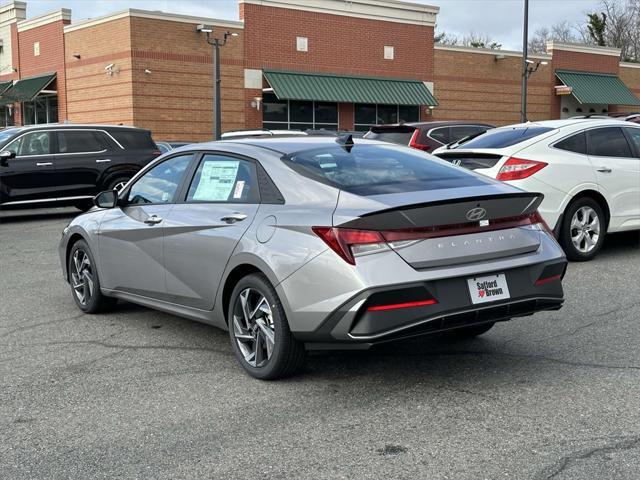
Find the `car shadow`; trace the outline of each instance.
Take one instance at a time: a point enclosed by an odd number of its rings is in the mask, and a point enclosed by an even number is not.
[[[35,210],[31,209],[27,210],[13,209],[4,209],[0,210],[0,224],[19,223],[40,221],[47,220],[70,219],[80,214],[81,212],[75,208],[71,207],[69,208],[60,208],[53,210]]]
[[[624,232],[607,234],[602,250],[598,254],[596,261],[600,257],[608,257],[636,252],[640,249],[640,231],[630,231],[628,232]]]

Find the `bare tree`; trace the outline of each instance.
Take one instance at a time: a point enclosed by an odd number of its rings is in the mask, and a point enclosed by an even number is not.
[[[576,43],[580,40],[578,29],[565,20],[549,27],[542,27],[536,30],[533,36],[529,41],[528,46],[528,50],[533,53],[545,53],[547,42],[552,41],[562,43]]]

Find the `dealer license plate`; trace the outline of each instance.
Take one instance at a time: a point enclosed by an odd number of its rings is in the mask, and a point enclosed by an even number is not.
[[[506,278],[504,274],[494,274],[492,275],[477,277],[467,279],[471,299],[473,304],[478,304],[496,301],[500,300],[509,299],[510,295]]]

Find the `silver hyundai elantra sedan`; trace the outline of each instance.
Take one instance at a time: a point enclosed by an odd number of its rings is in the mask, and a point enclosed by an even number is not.
[[[440,332],[473,337],[489,330],[497,322],[563,306],[562,280],[566,267],[566,257],[536,210],[543,196],[523,191],[410,148],[349,137],[255,138],[190,145],[166,153],[136,175],[120,193],[106,191],[95,197],[96,208],[74,219],[64,231],[60,245],[61,264],[76,304],[86,314],[106,310],[122,299],[228,329],[233,350],[243,368],[255,378],[272,379],[290,375],[301,367],[308,349],[366,348],[381,342]]]

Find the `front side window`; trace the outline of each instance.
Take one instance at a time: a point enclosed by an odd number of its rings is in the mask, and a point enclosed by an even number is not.
[[[127,204],[160,204],[171,203],[174,199],[187,167],[193,157],[190,153],[170,158],[155,166],[148,171],[140,178],[136,182],[129,191],[127,198]]]
[[[38,155],[45,155],[51,153],[50,144],[50,136],[49,132],[44,131],[28,133],[20,137],[8,145],[5,149],[13,152],[17,157],[21,156]]]
[[[58,143],[58,152],[62,154],[67,153],[81,153],[98,152],[104,150],[106,147],[102,138],[98,132],[89,130],[83,131],[78,130],[76,131],[60,131],[57,133]]]
[[[205,154],[191,182],[187,197],[187,202],[251,203],[258,203],[260,199],[258,189],[255,166],[252,162],[222,155]]]
[[[300,174],[312,179],[358,195],[364,196],[415,191],[480,186],[490,181],[463,169],[441,163],[420,152],[411,149],[385,145],[370,145],[360,144],[348,149],[343,148],[338,145],[303,151],[282,157],[285,163]]]
[[[636,151],[640,156],[640,128],[625,128],[625,130],[628,134],[635,146],[636,150]]]
[[[586,143],[586,136],[584,132],[580,132],[578,133],[566,138],[559,142],[554,145],[555,148],[580,154],[586,154],[587,150]]]
[[[592,156],[617,157],[633,157],[632,152],[625,136],[621,128],[617,127],[607,127],[594,129],[587,131],[588,145],[588,153]]]

